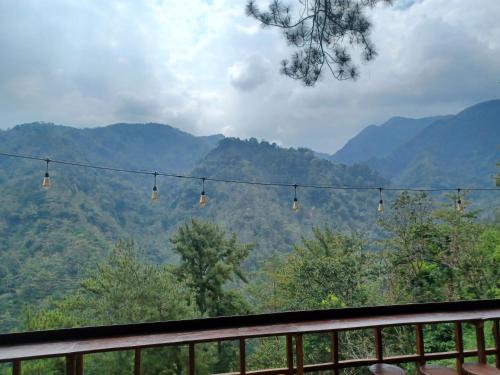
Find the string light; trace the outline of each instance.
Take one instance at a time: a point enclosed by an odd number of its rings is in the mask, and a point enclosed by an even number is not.
[[[464,213],[464,206],[461,200],[461,196],[460,193],[461,189],[457,189],[457,196],[456,209],[460,214]]]
[[[157,185],[157,178],[158,172],[155,171],[153,174],[154,176],[154,186],[153,186],[151,199],[153,203],[157,202],[159,201]]]
[[[295,184],[293,185],[294,189],[294,197],[292,206],[292,210],[296,212],[299,210],[299,203],[297,197],[297,184]]]
[[[46,163],[46,171],[42,182],[42,186],[44,189],[48,189],[50,186],[49,168],[50,159],[45,159]]]
[[[295,211],[299,209],[299,204],[296,195],[297,187],[313,189],[366,191],[369,190],[379,190],[380,196],[378,211],[383,212],[383,204],[381,190],[391,191],[424,192],[447,192],[458,191],[458,197],[456,202],[456,209],[460,212],[464,212],[464,207],[460,195],[461,189],[448,187],[440,188],[389,187],[386,188],[371,186],[322,185],[304,184],[294,184],[283,182],[272,182],[240,180],[210,177],[202,177],[198,176],[159,172],[155,172],[144,170],[138,170],[110,167],[84,163],[43,158],[27,155],[0,152],[0,156],[41,161],[46,162],[46,172],[42,184],[43,188],[49,188],[51,184],[48,169],[48,164],[53,163],[63,165],[126,173],[146,175],[155,175],[155,183],[152,194],[152,200],[154,200],[154,196],[158,197],[156,183],[156,176],[162,176],[183,179],[202,180],[203,187],[199,202],[201,208],[207,204],[207,199],[204,189],[204,180],[216,182],[260,186],[281,187],[293,187],[295,192],[294,203],[291,208]],[[500,187],[468,187],[463,190],[474,191],[500,191]]]
[[[377,210],[380,214],[384,213],[384,205],[382,195],[382,188],[379,188],[379,193],[380,197],[378,206]]]
[[[202,181],[202,191],[200,195],[199,203],[199,207],[202,208],[204,208],[207,202],[207,198],[205,192],[205,179],[203,176]]]

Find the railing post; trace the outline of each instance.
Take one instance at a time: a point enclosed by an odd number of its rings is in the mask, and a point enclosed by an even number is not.
[[[245,375],[246,373],[246,353],[245,340],[244,338],[240,338],[239,343],[240,364],[240,375]]]
[[[463,371],[462,366],[464,362],[464,352],[463,341],[462,324],[461,322],[457,322],[456,321],[454,330],[455,342],[455,348],[458,353],[458,356],[456,360],[456,368],[457,372],[461,375],[463,374]]]
[[[190,343],[188,348],[189,348],[188,360],[189,362],[189,375],[194,375],[195,373],[195,345],[194,343]]]
[[[141,375],[141,359],[142,361],[141,354],[141,349],[137,348],[134,351],[134,375]]]
[[[382,329],[383,328],[378,327],[374,328],[375,349],[376,358],[379,363],[383,362],[383,350],[382,333]]]
[[[416,324],[416,343],[417,355],[419,356],[418,361],[418,368],[417,370],[418,374],[421,374],[420,367],[421,366],[425,365],[425,353],[424,342],[423,325],[421,324]]]
[[[295,339],[296,349],[296,357],[297,365],[296,374],[299,375],[303,375],[304,373],[304,360],[303,345],[303,341],[302,334],[297,334]]]
[[[16,360],[12,362],[12,374],[15,375],[21,375],[21,362],[20,360]]]
[[[73,355],[67,355],[66,358],[66,375],[74,375],[75,373],[75,356]]]
[[[478,321],[475,323],[476,329],[476,337],[478,353],[478,358],[479,362],[485,364],[486,362],[485,342],[484,333],[484,322],[482,321]]]
[[[286,345],[287,361],[288,375],[293,375],[294,371],[293,356],[293,336],[289,334],[286,337]]]
[[[334,374],[337,375],[339,374],[339,369],[338,365],[339,361],[339,345],[338,332],[333,330],[332,335],[331,348],[332,360],[333,366],[334,364],[333,370]]]
[[[81,354],[77,354],[76,357],[76,375],[83,375],[84,371],[83,370],[83,355]]]
[[[500,368],[500,335],[499,320],[495,320],[494,319],[492,328],[493,332],[493,335],[495,343],[496,353],[496,366],[499,370]]]

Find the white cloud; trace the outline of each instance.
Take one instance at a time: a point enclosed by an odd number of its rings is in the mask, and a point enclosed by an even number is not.
[[[280,61],[291,53],[285,41],[276,30],[262,28],[244,14],[245,0],[192,0],[79,2],[70,0],[39,1],[27,0],[21,2],[0,2],[0,126],[7,127],[23,122],[43,120],[78,126],[91,126],[123,121],[164,122],[198,134],[223,133],[234,136],[279,139],[284,145],[305,146],[331,153],[364,126],[383,121],[394,115],[421,116],[453,112],[479,101],[500,96],[500,24],[496,21],[500,10],[500,2],[496,0],[465,1],[461,0],[400,0],[394,7],[380,6],[370,13],[374,25],[373,36],[379,55],[375,61],[361,66],[361,77],[355,82],[338,82],[325,75],[315,88],[308,88],[279,74]]]
[[[267,80],[271,66],[270,61],[259,55],[252,55],[243,61],[239,61],[230,66],[228,71],[231,84],[240,90],[247,91],[253,90],[262,84]]]

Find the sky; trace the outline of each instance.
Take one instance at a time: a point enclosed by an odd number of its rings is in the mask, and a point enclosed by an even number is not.
[[[478,102],[500,97],[500,0],[394,0],[393,6],[381,5],[366,12],[373,24],[372,36],[378,55],[374,61],[360,64],[360,77],[354,81],[336,81],[327,74],[312,88],[279,74],[280,61],[292,52],[278,30],[260,27],[257,21],[245,15],[245,0],[50,0],[0,0],[0,129],[6,129],[22,123],[43,121],[79,127],[94,127],[120,122],[154,122],[165,123],[197,135],[221,133],[227,136],[263,139],[288,147],[306,147],[331,154],[367,125],[381,123],[394,116],[418,117],[455,113]],[[298,5],[298,0],[288,0],[291,5]],[[262,6],[270,0],[259,0]]]

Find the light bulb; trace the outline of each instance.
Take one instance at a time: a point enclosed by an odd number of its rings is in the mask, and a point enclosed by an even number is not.
[[[292,210],[296,212],[297,211],[299,210],[299,206],[298,199],[295,197],[293,201]]]
[[[45,189],[48,189],[50,186],[50,179],[49,174],[50,173],[46,172],[43,179],[42,183],[42,187]]]
[[[379,202],[377,211],[382,214],[383,212],[384,214],[384,205],[383,200],[380,200]]]
[[[158,190],[156,186],[156,184],[153,188],[152,194],[151,198],[152,202],[158,202],[159,200],[158,194]]]
[[[204,191],[203,190],[200,196],[199,202],[199,206],[200,208],[204,208],[207,202],[207,198]]]

